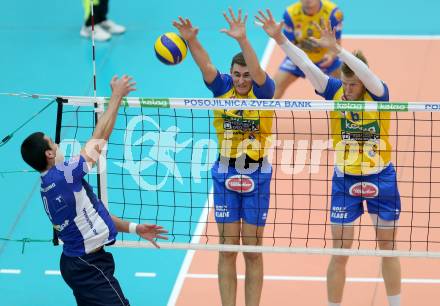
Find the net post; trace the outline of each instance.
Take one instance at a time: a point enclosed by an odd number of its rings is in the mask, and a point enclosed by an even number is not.
[[[57,107],[57,116],[56,123],[55,142],[58,146],[59,145],[61,141],[61,129],[63,113],[63,103],[67,102],[68,101],[60,97],[56,97]],[[52,242],[54,246],[55,246],[59,245],[59,241],[57,232],[54,227],[53,230],[53,235]]]
[[[97,165],[97,184],[98,196],[104,204],[108,210],[108,204],[107,181],[107,150],[105,149],[101,151],[101,153]],[[95,104],[95,128],[99,119],[104,113],[104,104]]]

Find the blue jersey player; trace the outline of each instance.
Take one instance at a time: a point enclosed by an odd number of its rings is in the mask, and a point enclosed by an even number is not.
[[[126,232],[135,233],[145,239],[151,241],[157,248],[156,238],[166,239],[166,231],[161,226],[144,224],[129,223],[111,215],[103,203],[94,193],[90,185],[85,181],[84,177],[95,164],[113,129],[118,112],[119,107],[124,96],[135,89],[135,84],[130,77],[124,76],[119,79],[115,76],[111,82],[112,94],[107,109],[99,120],[92,137],[81,151],[80,155],[66,161],[55,143],[48,136],[41,132],[33,133],[24,140],[21,147],[21,153],[25,162],[41,173],[41,194],[45,210],[59,237],[63,242],[63,251],[60,262],[60,269],[62,277],[72,290],[78,305],[84,306],[113,305],[128,306],[129,302],[125,297],[117,280],[113,275],[115,267],[112,254],[105,251],[103,247],[114,243],[118,232]]]

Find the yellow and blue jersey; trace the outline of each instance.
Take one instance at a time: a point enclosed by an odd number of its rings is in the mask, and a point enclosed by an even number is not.
[[[283,32],[290,41],[302,49],[315,64],[321,61],[328,50],[320,47],[309,38],[311,37],[320,38],[319,30],[313,25],[313,22],[320,24],[322,20],[326,21],[329,20],[331,28],[336,28],[336,38],[340,40],[342,32],[342,26],[343,14],[336,4],[326,0],[322,0],[320,9],[318,13],[312,16],[307,15],[303,10],[301,1],[293,4],[287,8],[283,16],[285,26]]]
[[[383,170],[391,162],[391,145],[389,141],[390,112],[373,112],[331,111],[330,115],[333,146],[336,152],[336,160],[335,164],[341,172],[352,175],[367,175],[377,173]],[[318,93],[327,100],[342,100],[344,94],[341,80],[330,77],[324,93]],[[389,101],[388,85],[384,84],[385,90],[383,96],[379,97],[374,95],[367,90],[361,100],[366,101]]]
[[[223,156],[233,158],[237,158],[246,153],[252,160],[259,160],[267,155],[270,144],[269,140],[272,132],[272,124],[274,111],[270,110],[215,110],[213,123],[217,134],[219,146],[219,153]],[[239,95],[234,88],[232,77],[228,74],[221,74],[218,72],[216,77],[211,84],[206,84],[216,98],[247,99],[269,99],[273,98],[275,87],[274,81],[266,74],[266,79],[264,84],[260,86],[254,82],[250,92],[245,96]]]

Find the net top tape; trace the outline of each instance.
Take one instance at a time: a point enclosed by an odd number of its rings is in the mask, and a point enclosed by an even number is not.
[[[312,100],[274,99],[232,99],[210,98],[161,98],[139,97],[125,97],[122,102],[122,107],[169,108],[202,109],[208,110],[217,109],[261,110],[279,110],[302,111],[351,111],[355,112],[368,111],[393,112],[435,112],[440,111],[440,102],[384,102],[362,101],[334,101]],[[65,96],[19,93],[9,93],[0,95],[16,96],[24,98],[40,99],[44,100],[55,99],[61,99],[65,104],[75,106],[89,106],[93,107],[95,102],[100,106],[107,104],[110,98],[106,97],[76,96]]]
[[[129,97],[123,99],[122,105],[127,107],[167,108],[206,109],[204,110],[217,109],[261,110],[279,110],[302,111],[352,111],[356,112],[367,111],[394,112],[425,112],[440,111],[440,103],[412,102],[382,102],[360,101],[334,101],[312,100],[297,100],[279,99],[275,100],[253,99],[230,99],[208,98],[153,98]],[[91,97],[63,97],[68,105],[87,106],[93,106],[93,103],[104,104],[108,103],[109,99],[104,97],[98,97],[96,101]]]

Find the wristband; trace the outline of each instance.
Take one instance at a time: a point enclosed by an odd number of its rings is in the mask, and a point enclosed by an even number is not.
[[[129,233],[136,234],[137,234],[137,233],[136,229],[138,224],[136,223],[131,222],[130,224],[129,222]]]

